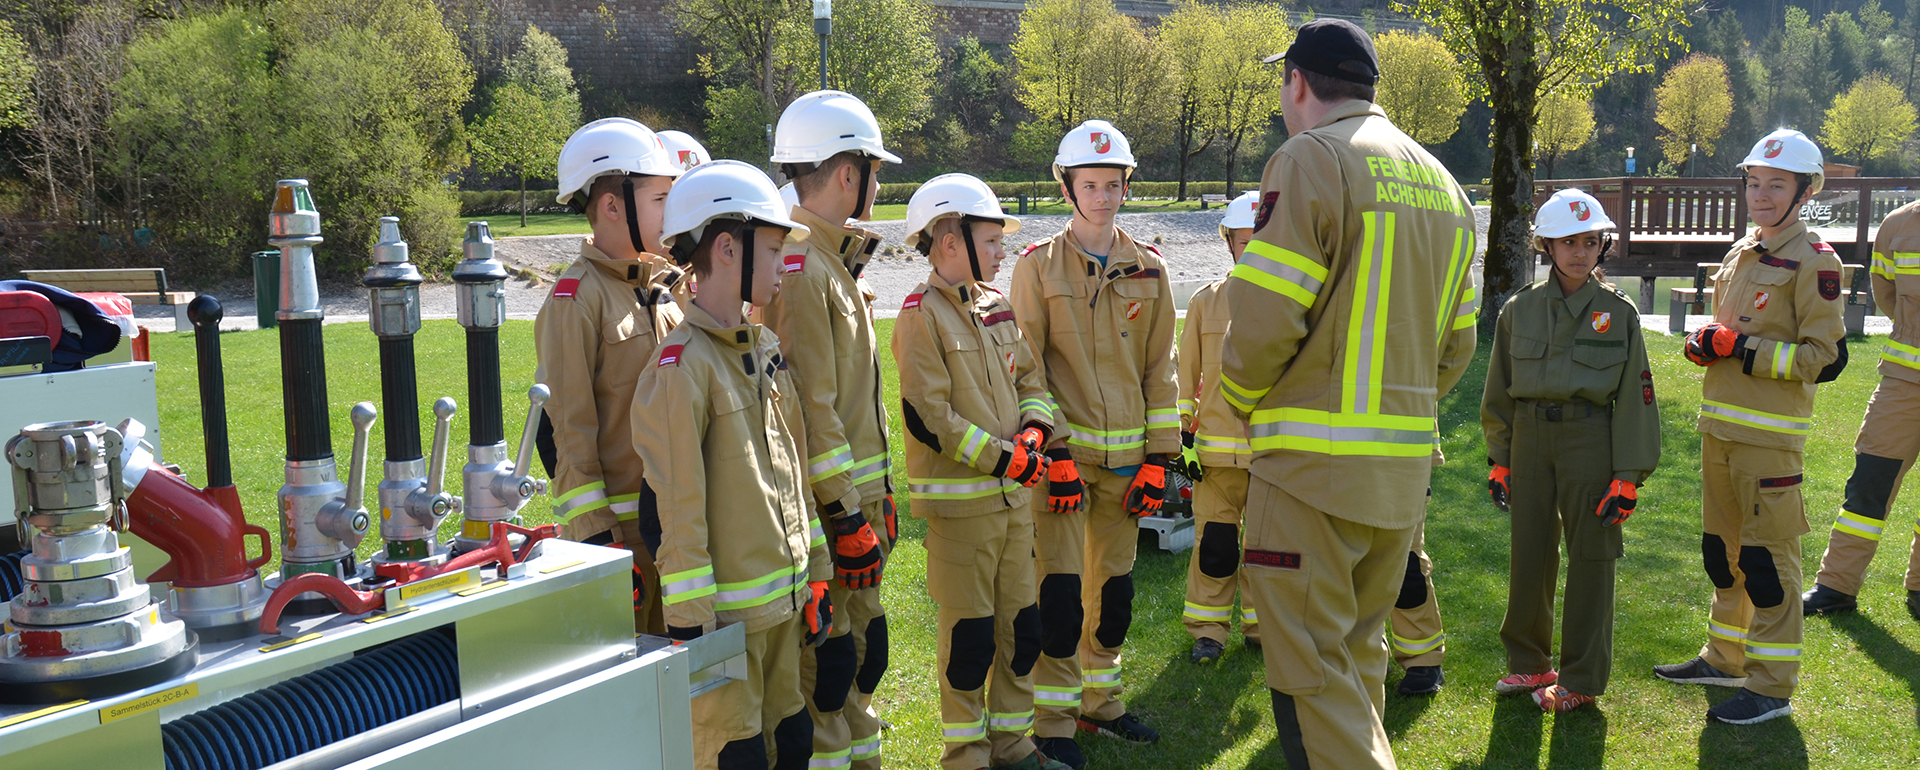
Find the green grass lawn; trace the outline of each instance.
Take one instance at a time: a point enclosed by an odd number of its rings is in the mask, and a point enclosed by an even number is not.
[[[510,214],[462,218],[463,223],[475,221],[487,221],[493,234],[496,238],[523,236],[586,234],[589,230],[584,216],[564,213],[528,214],[526,227],[521,227],[519,214]],[[1122,207],[1122,213],[1143,213],[1199,210],[1199,203],[1196,199],[1178,203],[1168,200],[1145,200],[1129,202]],[[1066,215],[1072,213],[1067,203],[1056,201],[1036,201],[1028,207],[1031,215]],[[877,221],[900,220],[906,217],[906,204],[875,205],[873,219]],[[1007,203],[1008,212],[1016,211],[1015,204]],[[1221,208],[1216,204],[1213,209]]]
[[[1640,512],[1627,525],[1627,555],[1620,564],[1615,677],[1601,704],[1557,718],[1543,715],[1526,697],[1497,698],[1490,684],[1506,673],[1497,631],[1505,608],[1506,517],[1485,501],[1484,455],[1477,417],[1485,354],[1441,408],[1448,465],[1435,471],[1427,538],[1448,633],[1447,686],[1436,698],[1389,698],[1386,725],[1402,768],[1602,767],[1673,768],[1913,767],[1920,754],[1920,627],[1902,607],[1901,573],[1912,537],[1913,504],[1898,506],[1861,598],[1862,612],[1835,619],[1809,619],[1795,716],[1748,728],[1706,723],[1703,711],[1732,691],[1671,685],[1652,678],[1649,666],[1686,660],[1702,644],[1710,584],[1699,569],[1698,440],[1693,428],[1701,372],[1680,357],[1680,337],[1650,338],[1666,431],[1664,463],[1642,492]],[[1282,766],[1258,659],[1233,640],[1223,661],[1203,669],[1185,660],[1190,641],[1179,623],[1187,554],[1160,553],[1143,537],[1136,573],[1137,596],[1124,673],[1129,707],[1163,732],[1161,744],[1141,749],[1095,738],[1082,739],[1096,768],[1269,768]],[[893,767],[935,768],[940,750],[933,607],[925,592],[924,522],[902,517],[903,542],[890,563],[885,585],[894,657],[876,705],[892,724],[885,753]],[[281,483],[283,445],[274,332],[235,332],[224,337],[236,479],[251,520],[274,530],[273,495]],[[1813,532],[1803,539],[1810,582],[1851,470],[1851,443],[1875,382],[1875,340],[1854,343],[1854,363],[1838,382],[1823,387],[1808,452],[1806,493]],[[162,334],[154,340],[167,457],[203,481],[192,341],[185,334]],[[344,462],[350,436],[345,412],[355,400],[379,400],[376,339],[360,324],[327,327],[335,447]],[[423,426],[431,426],[427,402],[444,394],[466,403],[461,329],[451,321],[428,321],[419,337]],[[508,393],[524,393],[534,370],[531,322],[510,322],[501,330]],[[506,398],[509,439],[517,437],[527,402],[515,394]],[[525,512],[536,524],[549,520],[549,503],[541,496]],[[885,354],[888,403],[897,403],[898,381]],[[455,423],[455,450],[466,437],[464,413]],[[881,345],[887,347],[893,322],[880,322]],[[904,474],[905,461],[897,440],[893,466]],[[893,436],[905,437],[894,414]]]

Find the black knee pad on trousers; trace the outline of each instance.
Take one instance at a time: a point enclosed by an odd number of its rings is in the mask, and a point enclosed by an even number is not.
[[[718,769],[723,770],[764,770],[770,764],[763,732],[746,739],[731,741],[724,745],[718,755]]]
[[[1198,553],[1198,566],[1201,573],[1213,579],[1224,579],[1234,575],[1240,561],[1240,546],[1238,528],[1235,524],[1220,522],[1208,522],[1203,526]]]
[[[1718,536],[1711,534],[1703,534],[1702,543],[1702,553],[1704,570],[1716,588],[1724,590],[1733,586],[1734,578],[1727,557],[1725,541]]]
[[[854,639],[851,633],[827,639],[815,652],[816,666],[816,679],[812,700],[815,710],[822,712],[838,712],[844,705],[853,682],[858,664]]]
[[[866,632],[866,650],[855,680],[856,685],[862,693],[872,695],[886,672],[889,663],[888,630],[886,616],[883,614],[870,620]]]
[[[1427,583],[1421,569],[1421,564],[1418,552],[1409,552],[1407,568],[1403,578],[1403,584],[1395,604],[1396,608],[1403,610],[1412,610],[1425,604],[1428,599]]]
[[[1277,736],[1282,746],[1284,756],[1291,770],[1308,770],[1309,763],[1293,697],[1275,690],[1270,690],[1277,731]]]
[[[973,691],[983,687],[996,656],[995,617],[987,616],[958,620],[951,630],[949,660],[945,673],[949,685],[958,691]]]
[[[1755,606],[1759,608],[1771,608],[1779,605],[1784,601],[1785,593],[1772,555],[1768,549],[1762,546],[1742,546],[1739,557],[1739,566],[1745,577],[1745,590]]]
[[[774,731],[774,746],[778,756],[772,766],[772,770],[806,770],[812,755],[813,723],[808,712],[804,709],[781,721]],[[764,758],[761,767],[767,767]]]
[[[1134,596],[1134,588],[1131,572],[1109,578],[1101,589],[1101,614],[1094,635],[1097,642],[1106,647],[1119,648],[1124,642],[1132,620],[1132,603]]]
[[[1077,656],[1084,618],[1084,609],[1081,602],[1081,582],[1079,574],[1055,574],[1044,577],[1038,592],[1038,602],[1041,618],[1042,649],[1048,656],[1056,658],[1071,658]]]
[[[1013,620],[1014,649],[1009,663],[1016,676],[1027,676],[1035,664],[1042,648],[1042,626],[1040,618],[1040,611],[1037,605],[1029,605],[1018,612]]]
[[[1859,515],[1883,521],[1888,513],[1889,502],[1903,461],[1866,454],[1856,454],[1856,467],[1846,483],[1846,493],[1843,509]]]

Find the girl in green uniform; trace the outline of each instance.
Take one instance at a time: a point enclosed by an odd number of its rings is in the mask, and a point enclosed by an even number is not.
[[[1615,560],[1623,554],[1620,524],[1633,513],[1639,484],[1655,469],[1660,453],[1659,418],[1636,306],[1596,270],[1612,241],[1607,232],[1615,227],[1595,198],[1577,189],[1562,189],[1539,208],[1534,225],[1534,246],[1552,262],[1551,277],[1528,286],[1508,300],[1499,317],[1482,405],[1482,422],[1492,469],[1488,486],[1494,503],[1511,514],[1509,606],[1501,632],[1511,674],[1494,685],[1503,696],[1528,692],[1544,710],[1558,714],[1592,702],[1604,692],[1611,671]],[[1563,536],[1569,565],[1563,610],[1560,670],[1552,662],[1555,585]]]

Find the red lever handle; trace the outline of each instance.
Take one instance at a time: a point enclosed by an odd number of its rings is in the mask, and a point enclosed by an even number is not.
[[[278,634],[278,621],[286,606],[294,597],[307,592],[319,593],[331,600],[340,611],[347,614],[364,614],[384,607],[384,592],[364,592],[353,589],[338,577],[316,573],[306,573],[283,582],[271,595],[263,611],[259,630],[264,634]]]

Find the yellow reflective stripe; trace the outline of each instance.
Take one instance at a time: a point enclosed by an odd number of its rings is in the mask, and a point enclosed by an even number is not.
[[[1867,517],[1850,511],[1842,510],[1832,528],[1838,532],[1843,532],[1872,541],[1878,541],[1882,538],[1884,525],[1883,521]]]
[[[1786,379],[1790,377],[1792,364],[1798,346],[1790,342],[1773,342],[1774,348],[1771,368],[1769,374],[1773,379]]]
[[[1363,238],[1356,271],[1359,283],[1355,291],[1349,324],[1342,382],[1345,394],[1342,411],[1355,414],[1374,414],[1379,412],[1385,360],[1385,342],[1390,294],[1394,220],[1393,212],[1363,212]]]
[[[1191,417],[1195,415],[1197,411],[1197,406],[1194,400],[1188,399],[1180,399],[1177,403],[1179,411],[1182,416]]]
[[[809,458],[809,483],[816,483],[828,477],[851,469],[853,465],[852,451],[850,446],[844,444],[832,450]]]
[[[1234,382],[1223,371],[1220,376],[1221,393],[1230,403],[1244,412],[1252,412],[1259,402],[1271,390],[1272,386],[1256,390],[1246,388]]]
[[[1083,675],[1083,686],[1098,689],[1115,687],[1121,684],[1120,674],[1121,668],[1117,666],[1111,668],[1101,669],[1085,669]]]
[[[826,538],[821,524],[816,519],[810,524],[809,531],[809,548],[824,546],[826,542]]]
[[[1893,281],[1896,268],[1893,259],[1884,253],[1875,250],[1871,255],[1871,274],[1885,278]]]
[[[890,461],[888,455],[884,452],[878,455],[857,461],[851,469],[852,483],[857,486],[885,476],[890,472]]]
[[[1781,661],[1797,661],[1801,658],[1802,650],[1802,644],[1759,642],[1749,639],[1745,642],[1745,653],[1747,657],[1764,660]]]
[[[1395,649],[1408,654],[1419,654],[1431,651],[1440,647],[1444,643],[1445,633],[1441,632],[1424,639],[1412,639],[1400,636],[1396,633],[1390,633],[1392,645]]]
[[[1327,268],[1302,255],[1259,240],[1253,240],[1245,249],[1240,260],[1231,272],[1231,276],[1294,300],[1310,310],[1328,275]]]
[[[1241,622],[1246,625],[1257,625],[1259,621],[1255,607],[1243,605],[1240,610]]]
[[[1044,706],[1058,708],[1080,706],[1082,699],[1082,687],[1058,687],[1035,684],[1034,689],[1034,696],[1037,706]]]
[[[608,497],[608,509],[616,515],[617,520],[624,521],[638,519],[640,493],[633,494],[612,496]]]
[[[942,722],[943,739],[948,742],[970,742],[984,737],[986,732],[986,721],[984,718],[973,722]]]
[[[1747,629],[1718,623],[1710,618],[1708,625],[1708,634],[1713,637],[1732,642],[1744,644],[1747,634]]]
[[[1045,398],[1030,398],[1020,401],[1019,408],[1022,412],[1031,411],[1039,412],[1043,414],[1051,415],[1051,410]]]
[[[1889,339],[1883,350],[1882,359],[1911,368],[1920,369],[1920,347],[1908,345]]]
[[[563,523],[587,512],[608,506],[608,500],[604,481],[596,481],[572,489],[554,498],[552,509],[556,519]]]
[[[1145,446],[1145,427],[1139,428],[1104,431],[1095,430],[1087,427],[1069,423],[1069,427],[1072,432],[1067,442],[1104,450],[1121,450]]]
[[[1448,331],[1458,327],[1458,318],[1462,315],[1473,315],[1478,306],[1477,295],[1468,281],[1468,294],[1461,296],[1459,306],[1454,310],[1453,323],[1449,323],[1448,301],[1460,291],[1465,274],[1462,255],[1471,255],[1471,235],[1463,228],[1456,228],[1453,246],[1444,280],[1436,321],[1437,346],[1443,348]]]
[[[1911,275],[1920,274],[1920,253],[1906,252],[1896,252],[1891,261],[1891,268],[1894,273],[1899,274]],[[1890,280],[1892,275],[1887,276]]]
[[[1238,455],[1247,455],[1251,453],[1251,446],[1248,440],[1235,437],[1200,434],[1196,436],[1195,446],[1196,450],[1202,453],[1228,453]]]
[[[1225,622],[1230,619],[1232,606],[1211,606],[1198,604],[1188,600],[1184,606],[1183,616],[1204,622],[1213,621]]]
[[[882,750],[881,737],[877,732],[867,736],[853,738],[851,744],[851,759],[858,761],[880,756]]]
[[[661,576],[661,589],[662,603],[670,605],[714,594],[717,590],[711,565],[706,565],[693,569]]]
[[[1711,418],[1773,432],[1795,435],[1806,435],[1810,429],[1810,422],[1797,418],[1738,407],[1720,402],[1703,399],[1701,410],[1702,414]]]
[[[1010,488],[1019,488],[1013,481],[983,475],[953,479],[931,478],[909,478],[909,491],[913,498],[929,500],[955,500],[974,499],[989,496]]]
[[[811,755],[807,765],[810,770],[814,768],[831,768],[846,767],[851,766],[850,749],[844,749],[834,752],[816,752]]]
[[[1035,720],[1035,710],[1015,713],[987,712],[987,720],[989,728],[996,731],[1023,731],[1031,727]]]
[[[968,465],[975,465],[979,455],[991,438],[987,433],[976,426],[968,424],[961,440],[954,449],[951,456],[956,460]]]
[[[1424,457],[1432,453],[1432,435],[1436,428],[1436,418],[1393,415],[1337,414],[1302,408],[1284,407],[1253,412],[1251,423],[1251,446],[1255,451],[1290,450],[1344,456]]]
[[[717,586],[715,610],[743,609],[762,605],[805,587],[805,581],[795,579],[805,573],[807,567],[804,563],[789,569],[782,569],[753,580],[734,583],[721,583]]]
[[[1179,409],[1148,409],[1146,421],[1149,428],[1160,426],[1177,426],[1179,422]]]

